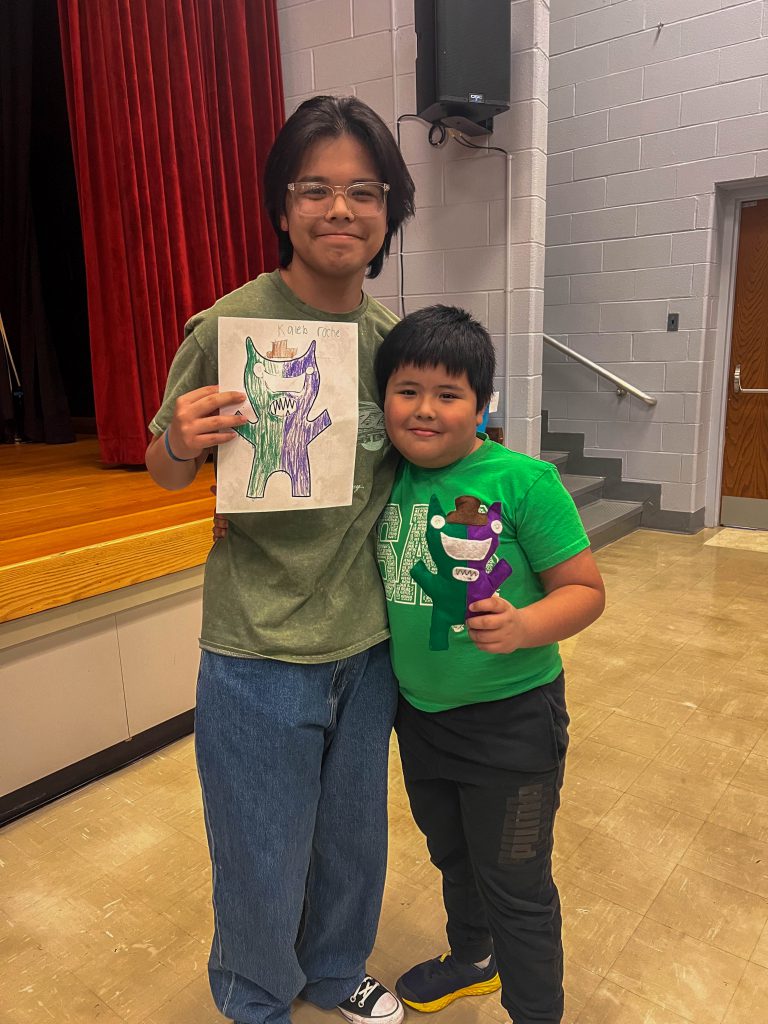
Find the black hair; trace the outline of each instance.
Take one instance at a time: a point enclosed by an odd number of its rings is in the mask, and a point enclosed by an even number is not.
[[[436,305],[420,309],[408,315],[396,325],[383,341],[375,356],[374,369],[382,401],[385,395],[387,383],[394,372],[404,365],[412,365],[418,368],[444,366],[449,374],[457,377],[465,372],[470,385],[476,396],[477,411],[483,409],[491,399],[496,362],[494,347],[489,333],[483,325],[464,309],[443,305]]]
[[[293,258],[293,247],[289,235],[280,227],[280,217],[285,214],[287,184],[294,181],[309,148],[319,140],[349,135],[365,147],[375,165],[381,181],[391,186],[387,196],[387,232],[382,247],[368,265],[368,277],[375,278],[380,274],[393,237],[403,222],[413,215],[415,186],[395,140],[384,122],[374,110],[356,97],[337,97],[318,95],[304,101],[287,120],[278,134],[268,155],[264,174],[265,206],[271,223],[278,237],[280,267],[287,267]]]

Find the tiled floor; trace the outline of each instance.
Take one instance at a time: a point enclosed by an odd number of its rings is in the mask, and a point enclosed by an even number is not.
[[[598,553],[609,591],[609,609],[597,625],[564,645],[572,719],[572,745],[558,829],[556,869],[564,906],[568,1024],[756,1024],[768,1020],[768,552],[707,545],[713,530],[690,538],[641,531]],[[0,831],[0,1023],[5,1024],[119,1024],[212,1024],[220,1019],[209,1000],[205,971],[210,926],[209,871],[191,743],[189,739]],[[370,967],[391,983],[402,969],[445,948],[437,875],[426,859],[422,838],[410,821],[397,764],[393,757],[390,866],[381,927]],[[441,1024],[486,1024],[507,1020],[495,995],[456,1003],[440,1015]],[[294,1012],[296,1024],[319,1024],[342,1018],[300,1004]]]

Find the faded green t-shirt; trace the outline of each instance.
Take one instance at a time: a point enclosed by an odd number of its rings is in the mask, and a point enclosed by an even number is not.
[[[300,302],[276,271],[261,276],[217,301],[213,307],[194,316],[185,327],[185,338],[172,364],[162,405],[149,427],[159,435],[171,422],[175,400],[189,391],[218,382],[218,317],[257,317],[350,322],[358,324],[359,422],[352,504],[345,507],[228,515],[228,537],[213,546],[205,567],[201,648],[223,654],[244,657],[259,656],[294,662],[319,663],[353,655],[388,637],[385,601],[375,556],[375,524],[391,492],[398,456],[387,440],[373,370],[375,349],[398,320],[394,314],[368,295],[354,311],[342,314],[324,312]]]
[[[498,591],[511,604],[522,609],[545,596],[539,574],[590,546],[579,516],[553,465],[501,447],[483,435],[483,445],[470,455],[446,467],[425,470],[403,460],[391,496],[379,523],[378,558],[387,596],[393,665],[403,696],[417,709],[432,712],[510,697],[553,681],[563,668],[557,643],[500,655],[478,650],[464,626],[467,604]]]

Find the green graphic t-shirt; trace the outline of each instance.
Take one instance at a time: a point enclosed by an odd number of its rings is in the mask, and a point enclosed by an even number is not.
[[[155,435],[163,432],[172,419],[175,400],[186,392],[218,382],[218,316],[352,322],[358,324],[359,420],[352,505],[344,507],[230,515],[227,539],[213,545],[205,569],[201,647],[232,656],[260,656],[301,663],[325,662],[353,655],[388,637],[385,601],[375,558],[375,524],[390,494],[398,458],[386,436],[373,368],[375,350],[397,321],[397,316],[367,295],[356,309],[346,314],[327,313],[302,303],[275,272],[265,274],[220,299],[212,308],[194,316],[185,327],[185,338],[171,366],[163,404],[149,426]]]
[[[398,471],[392,494],[379,522],[378,558],[387,597],[393,665],[404,697],[416,708],[432,712],[509,697],[553,681],[562,667],[557,643],[501,655],[477,650],[464,625],[468,603],[498,592],[515,607],[527,607],[545,595],[538,574],[564,561],[590,546],[579,515],[554,466],[504,448],[483,436],[483,445],[464,459],[441,469],[423,469],[404,461]]]

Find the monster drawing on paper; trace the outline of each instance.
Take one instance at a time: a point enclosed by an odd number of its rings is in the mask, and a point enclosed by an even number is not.
[[[254,422],[248,421],[234,429],[255,448],[247,495],[251,498],[263,498],[269,477],[282,471],[290,477],[292,497],[309,497],[311,493],[311,479],[309,444],[332,424],[327,408],[313,419],[309,418],[320,387],[320,375],[316,359],[316,341],[312,341],[307,351],[300,356],[283,341],[276,341],[266,356],[257,351],[251,337],[245,338],[247,356],[244,374],[244,388],[258,419]]]

